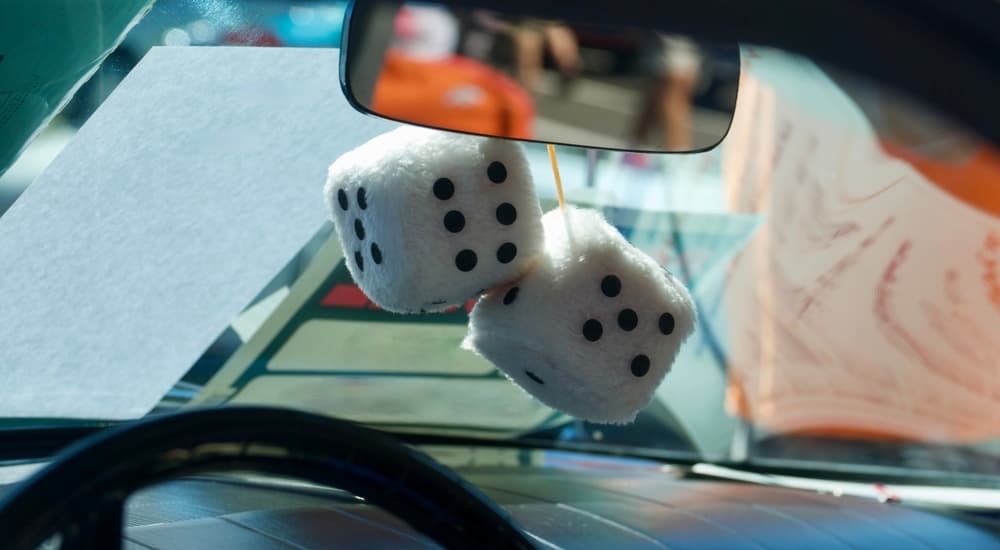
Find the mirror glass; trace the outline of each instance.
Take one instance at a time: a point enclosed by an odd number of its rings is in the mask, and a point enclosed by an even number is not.
[[[571,22],[537,19],[528,14],[499,13],[453,5],[372,1],[356,3],[347,28],[344,75],[344,90],[357,107],[394,120],[457,131],[580,146],[652,151],[688,152],[713,148],[725,135],[732,119],[739,76],[739,50],[736,44],[709,43],[639,28],[578,25]]]

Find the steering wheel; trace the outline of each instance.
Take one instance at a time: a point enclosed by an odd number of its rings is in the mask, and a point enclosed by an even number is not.
[[[392,513],[446,548],[533,548],[527,536],[504,511],[459,476],[426,455],[382,433],[347,421],[292,410],[262,407],[229,407],[197,410],[150,418],[104,430],[69,447],[49,464],[0,500],[0,539],[5,549],[33,550],[57,532],[61,535],[61,549],[122,548],[124,504],[129,494],[150,485],[197,473],[238,470],[285,476],[344,489]]]

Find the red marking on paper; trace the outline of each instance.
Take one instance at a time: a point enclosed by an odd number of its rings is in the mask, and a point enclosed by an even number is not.
[[[986,287],[987,297],[992,305],[1000,311],[1000,270],[997,269],[1000,264],[1000,236],[990,231],[985,237],[982,248],[977,255],[977,259],[983,268],[982,279],[983,283]]]

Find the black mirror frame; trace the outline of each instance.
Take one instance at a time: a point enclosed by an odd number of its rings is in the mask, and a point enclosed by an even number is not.
[[[358,4],[363,4],[367,0],[352,0],[345,11],[342,28],[339,63],[339,78],[341,90],[348,103],[358,112],[399,123],[457,133],[513,140],[526,143],[549,144],[558,146],[610,151],[631,152],[646,154],[666,154],[677,155],[698,154],[713,150],[723,143],[730,132],[735,115],[735,109],[739,96],[739,83],[741,79],[737,77],[734,106],[734,112],[730,114],[726,129],[715,143],[705,147],[681,151],[669,151],[658,149],[639,149],[612,147],[544,140],[515,138],[437,127],[394,118],[375,112],[358,100],[352,90],[348,73],[348,53],[351,49],[351,28],[354,24]],[[742,73],[742,59],[739,59],[740,70]],[[474,6],[476,2],[470,2],[469,6]],[[404,2],[399,1],[400,6]]]

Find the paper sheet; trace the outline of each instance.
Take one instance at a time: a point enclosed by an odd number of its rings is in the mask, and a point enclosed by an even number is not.
[[[1000,305],[995,266],[1000,255],[1000,219],[954,197],[910,165],[886,153],[887,138],[879,138],[856,103],[819,70],[773,50],[761,49],[742,75],[736,115],[725,143],[725,176],[733,212],[766,213],[768,217],[741,255],[731,263],[722,302],[728,328],[729,388],[726,393],[730,410],[755,423],[755,434],[789,433],[929,441],[937,444],[983,442],[1000,436],[1000,341],[997,329]],[[968,185],[991,183],[973,178]]]
[[[145,414],[321,225],[326,217],[321,192],[327,166],[340,154],[395,124],[355,113],[344,100],[338,84],[338,51],[332,49],[210,48],[156,48],[146,56],[48,168],[0,220],[0,416],[130,418]]]

